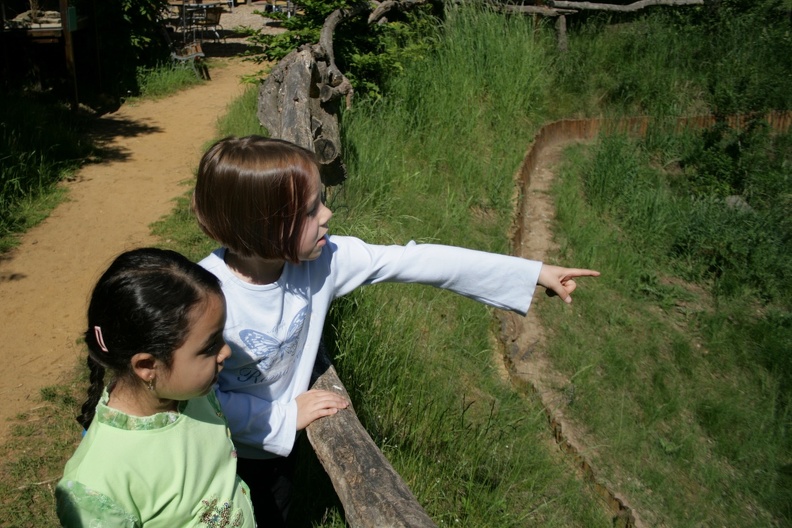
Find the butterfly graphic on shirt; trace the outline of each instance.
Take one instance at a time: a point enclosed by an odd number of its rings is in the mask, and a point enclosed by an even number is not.
[[[244,329],[239,332],[239,337],[247,350],[257,361],[255,365],[241,369],[238,376],[238,381],[260,383],[266,381],[271,382],[283,376],[291,368],[292,359],[297,352],[304,323],[310,308],[306,306],[299,311],[289,326],[283,341],[270,334],[251,329]]]

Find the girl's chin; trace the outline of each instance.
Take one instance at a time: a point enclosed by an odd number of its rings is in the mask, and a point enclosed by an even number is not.
[[[310,254],[301,256],[299,261],[313,261],[319,258],[322,252],[322,248],[325,244],[324,245],[324,238],[321,245],[318,244]]]
[[[214,390],[214,388],[217,383],[217,377],[215,377],[210,385],[204,389],[200,395],[201,396],[205,396]]]

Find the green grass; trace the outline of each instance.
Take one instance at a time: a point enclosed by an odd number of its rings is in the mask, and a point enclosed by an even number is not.
[[[179,91],[201,83],[206,82],[198,77],[189,63],[177,63],[169,62],[153,68],[139,68],[137,72],[137,85],[140,93],[129,99],[130,103],[136,100],[159,99],[171,95]]]
[[[0,508],[3,526],[8,528],[37,527],[54,527],[59,525],[54,506],[54,489],[62,474],[62,468],[73,453],[80,441],[80,428],[74,418],[76,411],[84,398],[86,381],[82,371],[75,370],[74,381],[66,384],[50,386],[41,390],[37,404],[26,413],[16,416],[10,431],[10,439],[0,447],[3,462],[0,466],[0,493],[3,497]]]
[[[574,148],[556,186],[562,258],[602,270],[602,278],[575,299],[581,316],[569,325],[556,305],[543,306],[543,316],[554,323],[551,354],[561,371],[574,378],[576,401],[566,412],[590,430],[594,458],[634,502],[649,524],[687,525],[766,526],[780,519],[790,520],[792,441],[789,436],[792,370],[787,356],[792,337],[788,288],[789,267],[779,256],[791,232],[778,223],[773,209],[786,206],[773,198],[751,214],[728,208],[721,198],[719,205],[711,195],[691,200],[692,175],[683,182],[675,171],[658,169],[658,161],[668,150],[652,152],[645,143],[609,136],[590,149]],[[778,138],[774,148],[780,168],[792,159],[786,139]],[[773,187],[779,197],[789,193],[791,185],[780,176]],[[751,244],[750,262],[744,261],[741,244]],[[764,281],[761,266],[773,266]],[[773,236],[757,236],[770,227]]]
[[[551,300],[534,305],[550,334],[548,355],[570,380],[568,414],[585,427],[587,452],[602,478],[627,497],[648,526],[788,526],[791,515],[789,311],[789,139],[764,136],[760,126],[740,135],[716,127],[704,135],[676,135],[654,129],[642,143],[615,135],[591,147],[570,148],[554,192],[558,214],[556,262],[600,269],[602,276],[577,290],[573,309]],[[514,174],[534,133],[546,120],[570,115],[679,114],[788,108],[789,40],[780,24],[763,20],[762,31],[750,30],[761,15],[733,13],[734,3],[725,2],[726,15],[694,9],[656,18],[632,17],[613,29],[594,18],[570,34],[570,53],[556,54],[551,30],[520,17],[503,17],[484,11],[452,10],[443,22],[436,52],[389,83],[378,101],[359,101],[343,115],[344,149],[350,180],[329,194],[334,233],[353,234],[374,243],[436,242],[506,253],[512,209]],[[586,484],[553,444],[542,408],[500,378],[492,310],[444,291],[409,285],[380,285],[356,291],[334,304],[324,336],[363,423],[435,521],[442,526],[607,526],[612,521]],[[49,480],[35,456],[51,456],[50,467],[60,467],[74,444],[72,410],[45,406],[43,413],[64,423],[48,429],[23,416],[4,470],[6,509],[23,503],[43,519],[53,520],[45,484],[17,491],[11,488]],[[298,493],[298,525],[343,526],[343,514],[320,468],[307,449]],[[197,229],[184,198],[172,216],[154,226],[163,243],[198,261],[214,247]],[[232,107],[217,136],[260,133],[254,118],[255,89]],[[726,196],[743,195],[756,219],[721,207]],[[42,453],[13,463],[28,450],[31,436],[40,440]]]
[[[241,137],[255,134],[258,135],[268,136],[268,132],[260,124],[257,116],[257,112],[250,110],[256,108],[258,95],[258,85],[255,81],[251,80],[242,95],[230,103],[226,115],[219,120],[218,127],[218,136],[223,137],[234,135]]]
[[[555,116],[612,114],[665,116],[692,115],[713,112],[723,115],[740,112],[790,109],[792,98],[787,88],[792,80],[791,39],[776,2],[724,2],[719,8],[687,7],[676,9],[659,9],[621,17],[600,15],[589,17],[588,23],[569,33],[569,52],[558,57],[555,66],[557,74],[554,96]]]
[[[41,221],[62,198],[64,194],[57,184],[75,171],[82,161],[91,151],[90,142],[84,137],[87,121],[84,117],[72,112],[64,105],[43,95],[3,92],[4,103],[0,107],[0,252],[6,251],[17,243],[17,235]]]

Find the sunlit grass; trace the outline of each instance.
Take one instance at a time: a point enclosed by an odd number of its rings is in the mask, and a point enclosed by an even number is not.
[[[701,265],[694,252],[719,256],[722,249],[771,241],[782,229],[769,229],[756,240],[713,204],[678,196],[681,183],[695,182],[697,193],[718,189],[708,170],[692,170],[691,153],[697,148],[692,139],[651,133],[644,145],[614,137],[593,149],[570,149],[556,192],[559,225],[557,262],[600,269],[604,275],[577,291],[573,309],[551,301],[536,305],[551,336],[548,355],[570,380],[568,412],[588,431],[586,452],[609,485],[626,495],[648,526],[765,526],[789,522],[790,459],[788,296],[783,280],[768,288],[773,275],[784,276],[786,263],[769,251],[760,267],[734,260],[753,272],[745,281],[722,258],[713,262],[724,273],[714,278],[710,264]],[[378,102],[357,101],[343,116],[344,154],[351,177],[342,187],[329,192],[329,205],[335,210],[332,230],[376,243],[438,242],[498,252],[509,251],[506,237],[514,192],[512,177],[533,134],[547,119],[573,115],[651,113],[655,116],[787,107],[788,39],[769,24],[762,32],[687,32],[667,20],[633,20],[614,29],[592,23],[572,33],[567,56],[555,53],[550,27],[538,27],[529,20],[486,12],[452,11],[443,23],[443,41],[433,56],[393,81]],[[336,302],[325,332],[338,371],[354,399],[361,421],[430,514],[442,526],[611,526],[610,516],[552,444],[542,409],[499,377],[491,310],[452,294],[415,285],[380,285],[362,289]],[[21,416],[10,456],[26,455],[7,468],[6,509],[22,504],[52,522],[51,476],[28,454],[26,442],[38,440],[45,451],[54,442],[50,467],[61,467],[74,443],[72,416],[76,411],[50,407],[45,412],[62,415],[53,432],[38,425],[42,421]],[[297,510],[302,522],[343,527],[343,514],[310,451],[303,458]],[[198,261],[215,247],[201,234],[183,198],[172,216],[154,226],[163,243]],[[255,88],[232,107],[217,136],[260,133],[255,119]],[[744,190],[753,203],[790,204],[782,174],[767,171]],[[729,165],[717,150],[706,151],[698,168]],[[712,144],[733,146],[742,153],[750,142],[719,136]],[[768,226],[787,222],[788,214],[766,214]],[[736,257],[757,258],[759,243]],[[760,155],[737,167],[765,166]]]
[[[724,217],[695,215],[696,202],[671,190],[668,180],[676,175],[657,170],[639,144],[613,137],[602,141],[591,151],[578,148],[569,153],[570,164],[557,175],[559,234],[563,258],[574,258],[579,265],[601,269],[603,277],[579,295],[575,305],[580,317],[568,325],[555,305],[541,307],[552,334],[550,355],[566,376],[574,376],[575,401],[566,412],[587,426],[592,457],[633,500],[649,524],[692,525],[708,522],[730,526],[767,526],[776,518],[789,518],[790,479],[783,474],[790,461],[790,401],[787,351],[790,340],[787,302],[780,299],[765,306],[752,286],[750,266],[709,276],[690,272],[700,268],[695,255],[677,255],[675,243],[694,222],[698,232],[707,233],[706,223]],[[744,290],[725,290],[717,285],[724,280],[743,283]],[[742,237],[746,233],[729,230],[721,236]],[[785,264],[777,262],[775,273],[787,274]],[[766,249],[754,242],[754,258]],[[771,263],[776,244],[769,246]],[[651,201],[640,198],[653,193]],[[711,244],[710,236],[700,242]]]
[[[206,81],[200,78],[189,62],[181,63],[166,63],[154,68],[142,68],[137,71],[137,83],[140,93],[129,101],[133,102],[139,99],[159,99],[173,94],[179,91]]]
[[[14,417],[8,440],[0,447],[2,462],[0,466],[0,492],[3,498],[0,508],[3,525],[10,528],[45,527],[60,527],[55,511],[54,489],[61,477],[64,464],[73,453],[81,438],[81,429],[74,418],[84,396],[85,377],[81,371],[75,373],[73,383],[50,386],[41,390],[36,403],[29,411]]]

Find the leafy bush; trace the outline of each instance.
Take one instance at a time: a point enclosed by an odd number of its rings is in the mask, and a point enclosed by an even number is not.
[[[137,73],[139,68],[152,68],[163,62],[169,55],[167,42],[162,35],[161,14],[168,6],[167,0],[124,0],[120,2],[94,2],[97,28],[98,53],[105,90],[114,95],[122,96],[139,94],[139,90]]]
[[[402,72],[408,63],[425,57],[432,47],[437,26],[437,14],[433,5],[425,4],[404,12],[396,10],[387,13],[388,22],[384,24],[368,24],[365,16],[351,17],[338,25],[333,35],[334,55],[338,66],[350,80],[359,94],[381,96],[381,88],[386,79]],[[318,43],[322,26],[327,16],[337,9],[350,8],[355,3],[347,0],[336,0],[329,2],[309,0],[300,4],[300,15],[288,18],[285,13],[273,13],[266,15],[280,20],[288,32],[275,35],[258,34],[251,37],[251,41],[264,47],[261,60],[277,61],[301,45]]]

